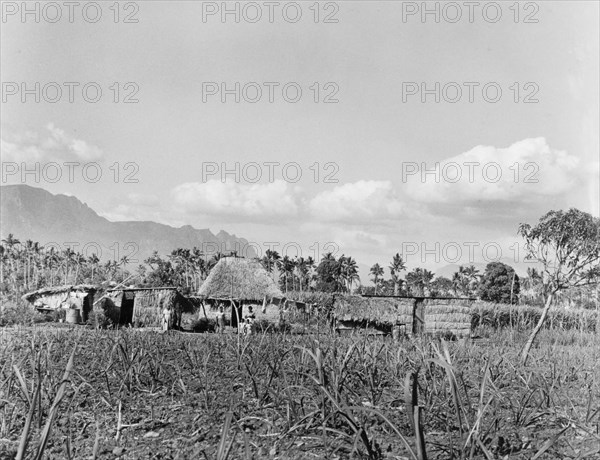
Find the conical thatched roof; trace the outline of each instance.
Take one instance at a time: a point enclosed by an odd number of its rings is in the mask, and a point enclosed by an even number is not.
[[[200,288],[198,295],[206,298],[221,299],[229,299],[262,302],[263,298],[283,297],[282,293],[264,268],[259,262],[252,259],[233,257],[223,257],[214,267]]]

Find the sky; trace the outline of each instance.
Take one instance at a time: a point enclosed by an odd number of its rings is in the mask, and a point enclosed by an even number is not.
[[[524,250],[516,229],[521,222],[535,223],[547,211],[574,207],[599,216],[599,2],[479,2],[471,11],[465,2],[315,1],[283,2],[144,2],[75,2],[71,8],[60,2],[3,2],[1,29],[1,135],[2,185],[24,183],[58,193],[74,195],[109,220],[151,220],[171,225],[223,230],[247,239],[263,251],[271,247],[284,254],[320,257],[326,252],[353,256],[364,269],[377,262],[386,267],[395,253],[403,254],[410,268],[502,260],[522,262]]]

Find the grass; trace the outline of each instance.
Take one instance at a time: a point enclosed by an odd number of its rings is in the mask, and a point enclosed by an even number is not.
[[[544,330],[526,368],[519,364],[518,353],[529,331],[513,329],[487,333],[489,340],[477,345],[467,341],[448,342],[424,338],[397,342],[381,337],[316,335],[256,334],[243,338],[230,335],[209,334],[157,333],[126,328],[117,331],[43,325],[32,328],[4,329],[0,336],[0,458],[107,458],[157,458],[170,455],[176,458],[325,458],[492,459],[597,458],[599,454],[600,392],[599,336],[579,331]]]
[[[496,304],[477,300],[472,306],[472,328],[483,326],[494,330],[504,328],[532,329],[540,319],[542,311],[539,307],[524,305],[518,305]],[[596,332],[600,323],[600,316],[597,310],[575,309],[567,309],[563,307],[554,307],[550,310],[545,327],[551,329],[574,330],[592,332]]]

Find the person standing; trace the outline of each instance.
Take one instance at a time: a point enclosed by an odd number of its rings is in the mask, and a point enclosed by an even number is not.
[[[250,306],[248,308],[248,313],[246,316],[246,318],[250,320],[250,323],[252,323],[254,322],[256,317],[255,318],[255,313],[253,312],[253,308],[254,307]]]
[[[255,315],[253,311],[253,307],[249,305],[248,309],[248,313],[245,317],[243,333],[246,335],[250,335],[252,331],[252,324],[254,323],[255,319]]]
[[[224,308],[222,304],[221,304],[218,311],[216,316],[217,330],[218,333],[223,333],[225,329],[225,319]]]
[[[166,332],[169,330],[171,321],[171,311],[168,306],[165,306],[165,307],[162,312],[162,332]]]

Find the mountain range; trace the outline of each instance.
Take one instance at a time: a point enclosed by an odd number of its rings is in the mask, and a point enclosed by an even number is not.
[[[23,242],[28,239],[36,241],[45,246],[52,245],[61,250],[69,247],[88,256],[95,252],[101,260],[118,259],[126,255],[131,263],[141,263],[156,250],[159,254],[164,256],[177,248],[190,248],[197,247],[209,254],[219,251],[225,253],[232,250],[247,248],[247,257],[255,257],[254,249],[247,245],[248,241],[221,230],[215,235],[208,229],[197,229],[187,225],[178,228],[150,221],[111,221],[98,215],[95,211],[75,197],[59,194],[55,195],[43,189],[26,185],[6,185],[0,187],[0,234],[3,239],[9,234]]]
[[[160,255],[165,256],[175,249],[199,247],[209,254],[219,251],[225,253],[237,249],[240,254],[249,257],[256,256],[253,246],[247,246],[248,241],[222,230],[215,235],[208,229],[197,229],[187,224],[178,228],[150,221],[111,221],[98,215],[95,211],[75,197],[59,194],[55,195],[43,189],[26,185],[6,185],[0,187],[0,236],[5,239],[11,233],[22,242],[28,239],[39,242],[43,246],[53,245],[58,249],[64,249],[69,246],[76,251],[83,252],[88,256],[95,252],[101,260],[117,259],[126,256],[132,264],[141,263],[156,250]],[[513,267],[519,276],[526,276],[527,268],[532,265],[522,261],[516,262],[507,258],[500,261]],[[436,275],[450,278],[460,267],[456,264],[450,264],[434,270]],[[359,263],[362,284],[370,284],[369,266]],[[483,274],[486,264],[476,262],[472,264]],[[247,251],[239,250],[247,247]]]

